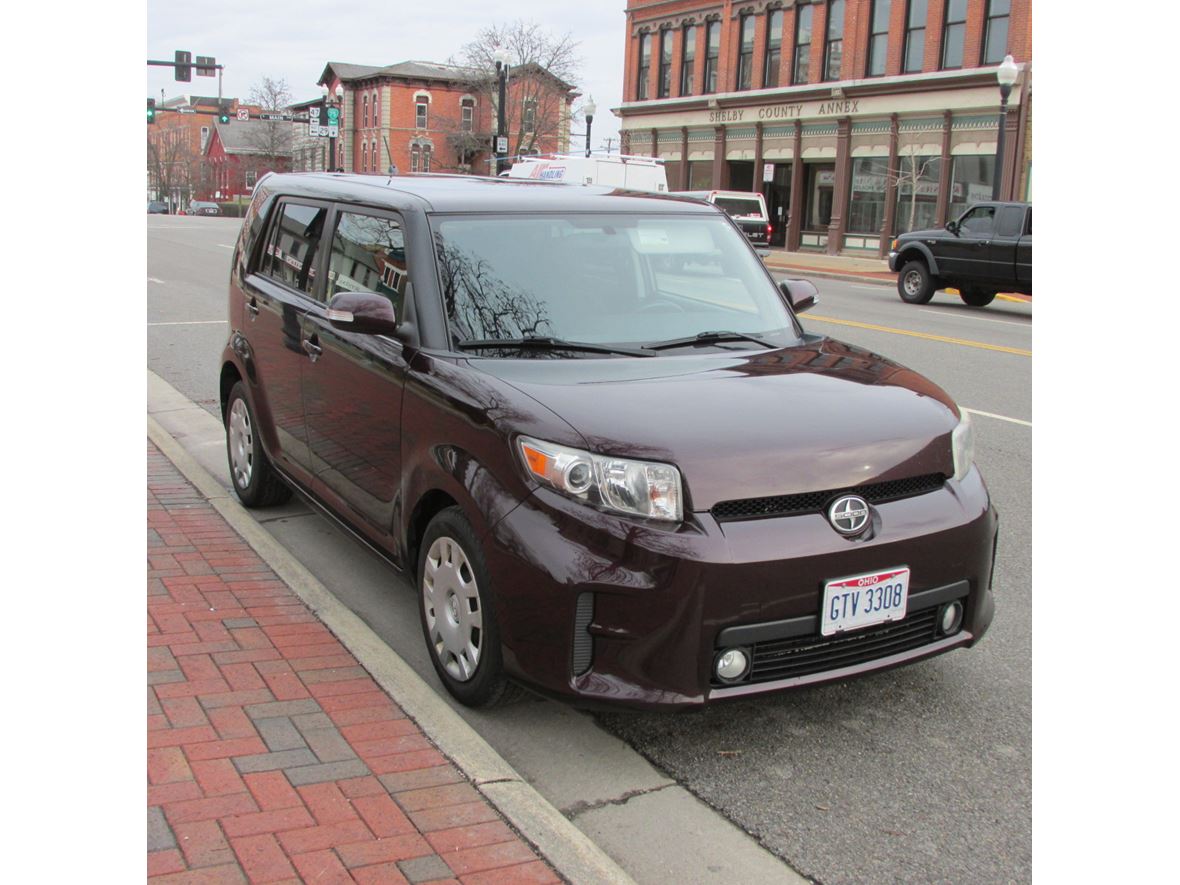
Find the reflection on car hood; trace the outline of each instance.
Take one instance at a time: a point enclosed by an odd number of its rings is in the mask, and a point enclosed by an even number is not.
[[[682,470],[692,510],[707,510],[720,501],[858,486],[865,483],[936,473],[953,474],[949,435],[958,421],[952,399],[923,376],[868,351],[826,338],[792,348],[637,359],[572,359],[568,360],[476,359],[472,365],[516,387],[565,419],[582,435],[590,451],[675,463]]]

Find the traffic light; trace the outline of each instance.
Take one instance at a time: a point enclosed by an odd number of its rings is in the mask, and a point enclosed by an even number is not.
[[[223,102],[219,107],[218,116],[218,122],[224,125],[228,125],[231,121],[230,106]]]
[[[154,124],[156,120],[156,103],[154,98],[147,98],[147,106],[146,108],[147,124]]]
[[[191,52],[178,50],[175,53],[175,80],[179,82],[191,82],[192,70],[191,64],[192,58]]]

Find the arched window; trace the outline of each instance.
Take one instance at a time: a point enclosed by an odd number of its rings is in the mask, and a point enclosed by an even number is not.
[[[465,133],[469,133],[473,131],[475,99],[469,96],[464,96],[461,100],[461,131]]]
[[[361,172],[367,172],[368,148],[367,144],[362,143],[361,148]]]
[[[382,173],[378,151],[378,146],[375,140],[371,142],[370,151],[372,162],[373,172],[378,173]]]
[[[430,94],[424,91],[420,91],[414,94],[415,110],[415,127],[419,129],[424,129],[428,128],[429,118],[428,111],[431,100]]]
[[[362,128],[367,128],[369,124],[368,97],[367,95],[362,97]]]
[[[380,126],[379,102],[379,93],[374,91],[372,98],[372,124],[375,128]]]

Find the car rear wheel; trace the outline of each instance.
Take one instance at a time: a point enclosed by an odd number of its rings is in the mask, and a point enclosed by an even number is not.
[[[291,490],[274,470],[262,447],[252,409],[246,396],[244,384],[240,381],[233,386],[227,404],[225,416],[227,450],[231,479],[239,499],[248,507],[264,507],[283,503],[291,497]]]
[[[418,567],[418,577],[421,625],[434,667],[448,692],[467,707],[487,707],[505,703],[521,695],[521,689],[508,681],[503,668],[499,631],[492,599],[491,580],[480,546],[471,527],[459,508],[453,507],[442,511],[430,522],[423,539]]]
[[[935,291],[935,285],[927,267],[924,262],[915,260],[905,263],[898,277],[898,292],[903,301],[913,304],[926,304],[931,300]]]
[[[986,306],[992,302],[996,296],[996,292],[973,288],[960,290],[960,296],[963,302],[969,306],[978,307]]]

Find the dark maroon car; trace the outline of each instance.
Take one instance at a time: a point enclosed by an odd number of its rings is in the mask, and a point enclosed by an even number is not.
[[[815,289],[802,280],[777,285],[732,220],[698,200],[585,187],[464,176],[269,175],[258,184],[234,254],[229,291],[230,333],[219,378],[230,465],[237,494],[250,507],[277,503],[296,489],[411,576],[434,665],[447,690],[467,705],[494,704],[517,682],[576,701],[673,708],[820,683],[907,663],[978,642],[993,617],[991,576],[998,520],[974,461],[970,424],[947,395],[924,377],[870,352],[803,331],[795,315],[814,304]]]

